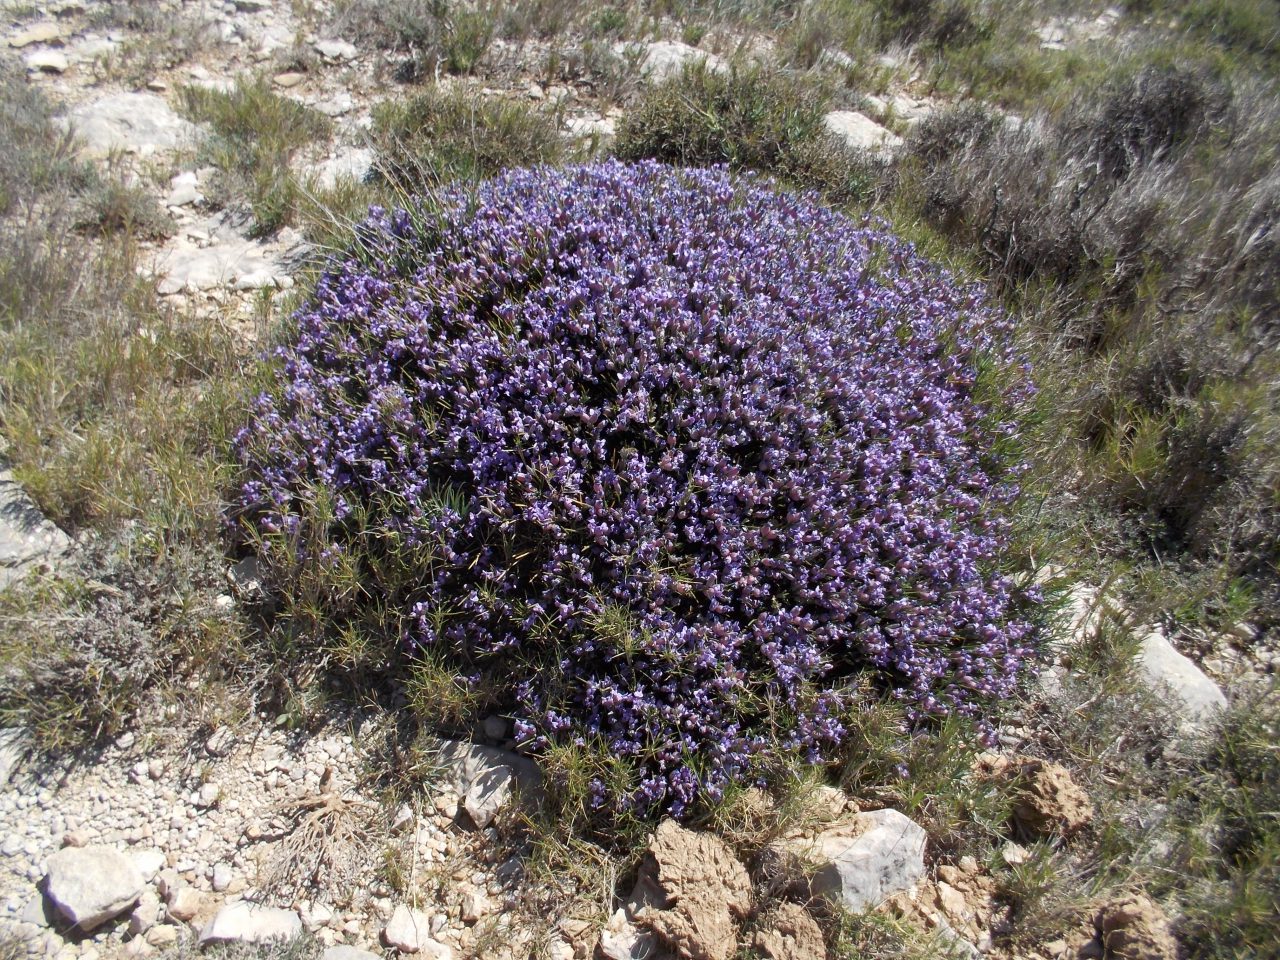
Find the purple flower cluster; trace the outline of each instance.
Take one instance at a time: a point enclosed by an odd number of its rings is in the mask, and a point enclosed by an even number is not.
[[[983,701],[1009,694],[1031,645],[1030,626],[1018,618],[1013,587],[997,570],[1015,471],[994,453],[1011,430],[974,398],[979,360],[1012,363],[1005,323],[981,297],[874,224],[859,226],[816,202],[725,171],[607,163],[560,170],[518,170],[410,212],[372,211],[347,259],[325,275],[297,319],[297,342],[279,351],[278,380],[237,440],[246,475],[239,505],[267,546],[292,538],[316,556],[362,558],[410,549],[418,559],[402,582],[388,584],[381,565],[364,583],[370,601],[396,604],[409,654],[431,647],[474,681],[482,676],[506,689],[520,735],[535,752],[554,744],[591,743],[633,763],[634,790],[612,801],[681,814],[692,801],[757,774],[769,751],[780,746],[817,760],[840,741],[858,677],[871,673],[916,717],[981,711]],[[332,505],[325,524],[313,522],[319,495]]]

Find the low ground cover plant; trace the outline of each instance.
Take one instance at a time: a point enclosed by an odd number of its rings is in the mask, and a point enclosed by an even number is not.
[[[297,317],[297,339],[279,351],[276,387],[261,397],[237,444],[245,474],[235,514],[244,535],[256,540],[284,595],[309,597],[334,623],[371,612],[421,670],[451,678],[460,711],[495,705],[516,716],[518,736],[536,752],[576,745],[602,758],[588,786],[595,803],[682,813],[787,755],[818,759],[841,740],[857,677],[870,670],[914,718],[980,714],[986,700],[1009,694],[1032,647],[1031,629],[999,564],[1016,469],[1001,405],[1028,392],[1022,377],[998,382],[978,370],[1014,369],[1006,323],[972,286],[962,285],[876,225],[859,225],[819,204],[728,173],[614,163],[514,172],[400,212],[376,211]]]
[[[613,154],[624,160],[653,159],[668,163],[691,166],[726,164],[732,168],[762,171],[804,187],[821,190],[833,203],[866,199],[873,179],[866,158],[848,149],[826,132],[822,117],[827,108],[822,91],[810,81],[755,67],[743,67],[722,73],[698,61],[662,83],[648,89],[625,116],[619,128]]]

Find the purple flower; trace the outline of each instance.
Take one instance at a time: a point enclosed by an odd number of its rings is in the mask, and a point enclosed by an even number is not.
[[[505,689],[520,739],[536,750],[555,744],[594,742],[636,766],[635,793],[612,801],[680,814],[731,782],[755,782],[774,743],[817,762],[840,742],[857,677],[870,671],[920,719],[952,713],[980,715],[983,703],[1009,695],[1034,642],[1011,583],[998,571],[1019,465],[999,459],[1014,428],[975,397],[979,363],[1016,370],[1007,322],[983,298],[874,223],[857,224],[817,202],[726,171],[608,163],[561,170],[520,170],[407,211],[371,210],[348,256],[323,276],[276,363],[276,381],[236,440],[244,474],[240,512],[263,538],[265,559],[280,559],[286,542],[310,558],[361,564],[366,601],[404,611],[396,639],[453,658],[460,672]],[[292,568],[276,566],[284,590]],[[610,802],[602,782],[592,802]]]

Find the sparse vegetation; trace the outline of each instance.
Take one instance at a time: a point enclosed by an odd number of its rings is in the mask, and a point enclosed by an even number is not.
[[[337,15],[339,24],[349,29],[356,40],[403,57],[397,78],[403,81],[426,80],[438,73],[467,74],[474,71],[495,33],[497,5],[486,3],[470,5],[437,0],[342,0]]]
[[[1107,899],[1142,890],[1165,906],[1187,958],[1274,957],[1280,884],[1279,692],[1263,657],[1247,668],[1227,717],[1195,738],[1172,740],[1164,703],[1140,690],[1133,665],[1143,624],[1156,624],[1186,652],[1209,657],[1271,644],[1280,622],[1280,183],[1277,172],[1280,11],[1262,0],[1129,0],[1118,12],[1079,0],[814,0],[808,3],[339,1],[333,14],[295,3],[296,37],[257,66],[308,74],[299,91],[244,77],[231,90],[177,86],[174,67],[217,52],[221,36],[204,6],[102,0],[60,19],[123,40],[67,77],[155,90],[211,131],[189,166],[216,166],[206,203],[251,212],[257,237],[296,225],[339,264],[367,254],[369,204],[392,211],[414,193],[469,197],[505,169],[585,160],[586,148],[563,135],[565,118],[618,116],[614,157],[765,174],[858,216],[871,215],[961,276],[982,276],[1013,319],[1009,348],[1033,361],[1039,396],[1014,410],[1027,471],[1000,562],[1027,575],[1060,564],[1033,619],[1071,668],[970,716],[920,721],[873,679],[848,672],[840,739],[815,766],[792,743],[761,736],[755,770],[766,789],[733,782],[703,794],[683,815],[728,841],[746,865],[786,830],[815,828],[814,791],[834,783],[863,807],[900,809],[928,830],[929,875],[971,856],[995,887],[995,947],[1014,956],[1090,928]],[[255,326],[232,317],[239,303],[157,298],[148,253],[175,228],[154,197],[173,169],[133,155],[86,163],[35,82],[7,64],[0,72],[0,453],[42,512],[82,540],[75,558],[0,591],[0,724],[29,726],[42,750],[75,751],[121,733],[148,699],[184,709],[250,698],[287,728],[304,728],[337,696],[387,705],[397,730],[367,751],[387,798],[419,807],[436,786],[435,734],[468,735],[499,704],[510,715],[510,662],[487,673],[443,643],[396,664],[394,644],[460,622],[455,605],[403,612],[428,598],[422,571],[440,570],[436,543],[407,545],[364,507],[316,496],[298,528],[269,534],[279,592],[240,595],[225,580],[223,513],[237,473],[230,437],[271,372],[248,364],[249,348],[290,342],[264,293]],[[546,956],[563,930],[599,930],[632,885],[652,814],[600,800],[636,792],[635,767],[606,736],[547,736],[540,757],[548,778],[543,806],[500,819],[489,852],[523,864],[519,920]],[[403,86],[373,107],[374,176],[321,190],[300,163],[340,126],[301,103],[337,69],[312,48],[312,36],[351,38],[366,58],[342,71],[389,66]],[[1032,837],[1010,827],[1016,788],[972,773],[991,733],[1000,751],[1064,764],[1094,804],[1095,820],[1070,836]],[[947,941],[908,919],[811,907],[839,960],[946,956]],[[365,828],[364,813],[314,795],[283,813],[307,827],[277,886],[297,895],[327,866],[332,834]],[[892,163],[851,153],[825,133],[824,112],[859,109],[908,140]],[[572,635],[632,668],[654,636],[628,619],[625,605],[605,604]],[[1053,610],[1075,580],[1104,581],[1125,607],[1069,646]],[[689,67],[665,84],[647,84],[638,73],[645,41],[681,41],[730,60],[728,71]],[[448,889],[459,858],[417,870],[403,843],[388,842],[381,881],[407,898]],[[486,578],[460,604],[492,612],[504,577],[523,576],[524,554],[494,565],[452,543]],[[479,338],[508,329],[496,300],[478,284]],[[474,504],[450,487],[425,501],[440,518],[471,515]],[[529,628],[563,660],[581,663],[558,646],[552,616]],[[283,956],[279,947],[215,949],[229,960]],[[336,530],[351,548],[324,555],[306,547]],[[313,960],[322,948],[309,937],[288,948],[291,960]],[[501,938],[479,924],[472,950],[482,956]],[[299,274],[298,304],[311,297],[319,272]],[[574,675],[557,664],[535,668],[567,688]],[[681,610],[687,570],[667,569]],[[162,960],[193,958],[189,942],[162,952]],[[758,878],[759,905],[784,894]],[[35,22],[38,9],[16,5],[9,19]],[[437,298],[446,285],[424,281],[414,295]],[[0,941],[0,956],[26,955],[26,945]],[[440,242],[427,214],[412,227]],[[1009,381],[983,367],[992,392]]]
[[[273,92],[266,77],[238,80],[232,90],[225,91],[204,87],[187,86],[180,91],[184,110],[192,120],[209,124],[214,134],[201,147],[201,158],[220,170],[211,201],[224,207],[246,200],[255,220],[255,235],[268,236],[293,221],[300,202],[301,187],[289,163],[300,149],[329,136],[332,127],[328,118],[312,108]]]
[[[373,137],[378,152],[377,171],[397,189],[405,193],[428,190],[458,179],[476,179],[491,176],[504,169],[561,161],[567,152],[554,115],[516,101],[479,97],[461,88],[447,92],[431,89],[408,99],[383,103],[375,112]]]
[[[874,178],[863,160],[842,147],[825,132],[822,120],[825,104],[821,91],[805,80],[750,67],[725,74],[697,62],[673,78],[647,92],[623,119],[613,151],[626,161],[647,158],[687,166],[726,164],[736,170],[749,169],[779,176],[801,186],[821,189],[838,202],[861,198]]]

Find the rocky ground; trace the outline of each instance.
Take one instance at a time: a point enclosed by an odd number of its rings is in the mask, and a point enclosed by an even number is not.
[[[87,766],[52,769],[23,764],[20,737],[6,741],[7,767],[0,802],[0,896],[5,904],[0,933],[25,941],[32,956],[148,956],[182,938],[200,936],[200,943],[257,938],[280,930],[295,936],[305,927],[324,945],[390,946],[402,951],[444,956],[448,947],[466,954],[498,919],[521,871],[518,860],[495,861],[502,848],[490,823],[510,795],[515,776],[529,776],[529,761],[481,744],[443,743],[438,789],[428,805],[385,808],[379,792],[359,785],[370,758],[361,746],[379,742],[373,722],[352,723],[307,736],[288,735],[272,722],[223,727],[197,743],[156,717],[142,736],[128,733]],[[410,882],[399,870],[420,877],[439,875],[444,893],[437,901],[408,904],[397,890]],[[289,910],[254,906],[266,902],[288,904]]]
[[[253,941],[311,933],[330,960],[350,960],[391,951],[431,957],[688,958],[728,960],[742,947],[772,960],[810,960],[827,955],[818,921],[827,897],[855,911],[872,906],[930,929],[961,956],[987,954],[1008,913],[994,898],[990,867],[966,856],[953,863],[930,855],[922,828],[895,809],[864,809],[833,787],[815,792],[805,824],[773,839],[747,864],[716,838],[665,822],[655,830],[632,893],[605,916],[557,915],[529,923],[530,882],[505,826],[513,795],[537,793],[537,769],[509,750],[505,720],[490,717],[475,744],[441,742],[431,789],[416,805],[388,802],[374,775],[386,719],[342,716],[319,732],[300,735],[261,715],[210,732],[175,728],[163,713],[152,713],[88,764],[54,767],[35,762],[19,730],[5,731],[0,756],[0,937],[21,943],[28,955],[84,959],[162,955],[184,942]],[[247,340],[262,298],[283,297],[307,248],[301,235],[289,227],[266,239],[251,237],[245,219],[205,203],[216,170],[195,164],[195,147],[204,132],[175,111],[171,94],[181,84],[226,89],[240,76],[262,71],[277,92],[314,107],[335,122],[333,137],[298,161],[317,189],[365,176],[374,157],[366,138],[374,106],[390,95],[387,56],[359,48],[333,31],[321,8],[264,0],[172,5],[173,15],[196,16],[206,42],[181,64],[161,63],[139,83],[118,76],[148,38],[98,24],[93,2],[32,3],[36,14],[8,22],[2,39],[64,113],[90,159],[126,158],[172,219],[172,236],[146,245],[142,269],[173,308],[240,319]],[[1142,631],[1140,665],[1144,683],[1170,704],[1168,737],[1192,736],[1227,703],[1222,690],[1275,672],[1280,656],[1244,626],[1216,637],[1168,637],[1154,626]],[[1022,862],[1035,838],[1070,836],[1094,816],[1090,800],[1063,767],[1018,754],[1019,732],[1007,731],[1002,753],[987,756],[971,774],[1015,784],[1021,798],[1001,858],[1009,866]],[[557,102],[566,138],[610,136],[621,112],[588,85],[545,84],[533,68],[546,50],[494,41],[491,72],[473,81],[479,95]],[[1174,957],[1169,921],[1152,901],[1136,894],[1107,904],[1070,939],[1047,943],[1029,957]],[[826,116],[828,129],[852,146],[887,157],[912,126],[940,106],[900,60],[883,64],[894,78],[882,95],[858,97]],[[0,584],[33,564],[53,562],[73,545],[39,515],[6,473],[0,477]],[[707,38],[700,49],[669,39],[625,49],[641,78],[662,79],[692,57],[723,69],[727,55],[749,48],[768,55],[762,38]],[[1110,29],[1117,16],[1108,10],[1093,21],[1047,21],[1040,35],[1047,51],[1090,42]],[[1083,636],[1106,603],[1097,591],[1081,586],[1075,593],[1069,636]],[[1041,679],[1050,695],[1072,670],[1068,645]]]

